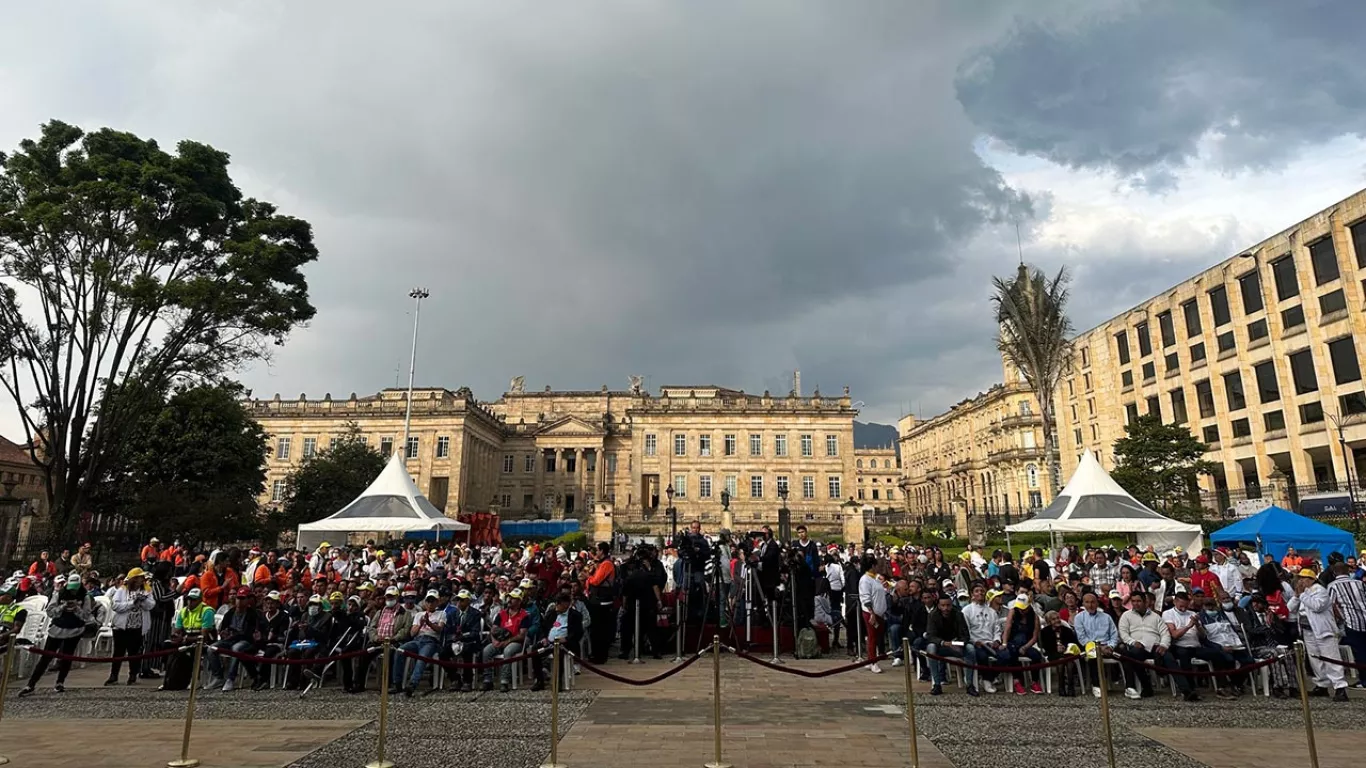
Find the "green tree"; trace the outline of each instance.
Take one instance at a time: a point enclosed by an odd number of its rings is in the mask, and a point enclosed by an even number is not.
[[[293,529],[299,525],[333,514],[355,499],[385,469],[386,457],[368,445],[356,424],[351,423],[337,444],[304,459],[286,478],[285,498],[279,508],[270,515],[270,529],[275,533]]]
[[[244,198],[228,174],[229,155],[199,142],[181,141],[173,154],[133,134],[106,129],[87,134],[77,127],[54,120],[42,126],[41,137],[0,158],[0,387],[17,408],[33,458],[42,469],[56,537],[67,537],[97,484],[117,468],[117,436],[135,424],[145,403],[134,397],[108,398],[129,383],[150,393],[169,391],[176,383],[211,380],[267,353],[271,342],[281,344],[291,329],[314,316],[301,268],[318,257],[309,223],[280,214],[267,202]]]
[[[1139,501],[1151,507],[1186,517],[1199,509],[1198,476],[1212,472],[1215,465],[1203,458],[1209,447],[1193,436],[1186,426],[1175,424],[1163,424],[1158,416],[1146,415],[1137,418],[1126,427],[1126,436],[1115,441],[1114,448],[1116,467],[1111,474],[1114,480]]]
[[[142,416],[119,437],[120,471],[110,476],[105,484],[92,495],[91,506],[139,521],[145,530],[164,537],[173,536],[188,541],[227,541],[258,537],[263,527],[258,500],[265,487],[265,461],[269,452],[266,433],[241,405],[242,388],[234,383],[180,388],[155,409],[147,405],[159,395],[131,386],[109,396],[138,398]]]
[[[1070,368],[1073,352],[1070,340],[1072,326],[1066,314],[1069,276],[1064,268],[1051,280],[1040,270],[1032,269],[1021,263],[1014,279],[993,278],[994,294],[992,298],[998,330],[997,345],[1007,362],[1018,370],[1036,397],[1042,419],[1046,472],[1052,495],[1058,493],[1060,469],[1055,435],[1054,394],[1062,375]]]

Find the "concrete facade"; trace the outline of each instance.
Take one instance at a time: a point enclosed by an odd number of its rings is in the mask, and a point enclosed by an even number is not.
[[[836,530],[841,526],[840,507],[855,495],[854,410],[847,389],[837,397],[752,395],[716,386],[662,387],[657,397],[636,386],[627,391],[524,391],[518,379],[494,402],[479,401],[470,390],[423,389],[414,391],[408,465],[416,483],[434,504],[451,514],[495,510],[507,520],[528,517],[591,519],[593,511],[608,512],[618,528],[659,533],[669,530],[669,487],[680,522],[698,519],[713,529],[722,522],[721,492],[730,489],[732,524],[743,529],[777,521],[779,487],[786,487],[793,523]],[[354,423],[370,443],[386,452],[400,448],[406,403],[404,390],[387,390],[368,397],[248,401],[247,408],[272,437],[266,503],[279,501],[285,477],[307,452],[323,450]]]
[[[1366,453],[1366,404],[1361,373],[1366,355],[1366,191],[1362,191],[1296,224],[1078,336],[1073,370],[1064,378],[1055,399],[1064,478],[1070,475],[1086,447],[1096,452],[1106,468],[1113,468],[1112,447],[1134,415],[1157,412],[1166,423],[1183,422],[1211,448],[1206,458],[1219,465],[1206,490],[1256,493],[1276,468],[1289,477],[1291,485],[1333,484],[1345,481],[1348,467],[1358,484]],[[1339,414],[1354,422],[1344,427],[1345,454],[1332,418]]]

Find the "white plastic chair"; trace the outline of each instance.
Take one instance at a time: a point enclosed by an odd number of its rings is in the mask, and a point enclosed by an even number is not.
[[[100,609],[101,626],[92,644],[92,655],[98,655],[103,648],[108,654],[113,655],[113,636],[112,621],[114,613],[112,607],[112,599],[106,595],[101,595],[93,599]]]

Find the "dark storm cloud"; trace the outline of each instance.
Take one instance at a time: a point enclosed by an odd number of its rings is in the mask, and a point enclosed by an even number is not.
[[[963,64],[957,82],[959,98],[974,122],[1019,152],[1036,154],[1072,167],[1105,168],[1136,177],[1138,186],[1159,191],[1176,183],[1172,172],[1195,158],[1202,137],[1213,136],[1217,159],[1227,170],[1274,167],[1303,148],[1350,132],[1360,135],[1366,123],[1366,48],[1361,44],[1366,8],[1357,0],[1317,0],[1287,3],[1280,0],[1145,0],[1140,2],[1097,4],[1095,10],[1064,22],[1022,19],[1010,33]]]

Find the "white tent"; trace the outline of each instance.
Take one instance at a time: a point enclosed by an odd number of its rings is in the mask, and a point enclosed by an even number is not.
[[[331,536],[354,533],[387,533],[400,535],[411,531],[435,531],[440,539],[444,532],[469,532],[470,526],[447,517],[421,494],[409,475],[400,456],[396,452],[381,473],[360,495],[341,510],[326,518],[299,526],[297,547],[306,551],[313,549]]]
[[[1058,533],[1113,533],[1136,534],[1140,546],[1152,545],[1158,551],[1180,546],[1190,551],[1199,549],[1203,542],[1201,526],[1182,522],[1168,518],[1140,503],[1114,481],[1098,462],[1091,451],[1087,450],[1067,485],[1053,502],[1034,518],[1006,527],[1007,533],[1043,532]]]

